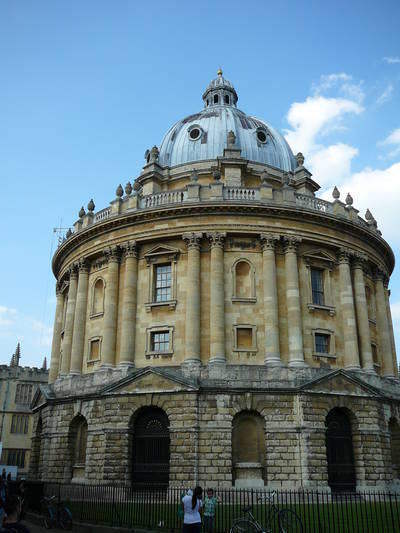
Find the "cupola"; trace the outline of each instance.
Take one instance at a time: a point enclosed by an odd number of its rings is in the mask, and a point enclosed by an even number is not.
[[[217,77],[211,81],[203,95],[204,107],[208,107],[220,105],[225,105],[236,106],[238,99],[236,91],[231,82],[223,77],[223,73],[220,68],[217,73]]]

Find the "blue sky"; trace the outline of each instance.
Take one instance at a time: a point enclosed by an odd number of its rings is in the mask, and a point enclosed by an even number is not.
[[[24,1],[2,0],[0,7],[0,176],[2,207],[0,221],[2,256],[0,263],[0,363],[8,362],[18,340],[22,343],[22,364],[40,365],[44,355],[49,356],[55,298],[50,259],[56,245],[53,227],[70,225],[76,220],[79,209],[93,197],[98,210],[112,200],[117,185],[137,176],[143,164],[145,149],[159,143],[173,122],[202,108],[201,94],[220,65],[238,91],[240,109],[266,120],[285,133],[295,152],[302,151],[325,196],[336,183],[344,197],[349,191],[362,215],[369,206],[399,259],[400,249],[398,206],[400,202],[400,40],[398,28],[400,1],[305,2],[291,1],[168,2],[100,1]],[[391,281],[393,315],[397,332],[400,328],[400,269],[396,269]]]

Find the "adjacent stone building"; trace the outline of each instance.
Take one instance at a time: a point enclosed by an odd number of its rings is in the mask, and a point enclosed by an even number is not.
[[[18,467],[18,476],[27,476],[29,469],[31,442],[32,438],[33,418],[30,404],[40,384],[46,384],[48,380],[48,372],[45,358],[41,369],[20,366],[21,351],[19,342],[11,358],[10,365],[0,365],[0,441],[2,449],[0,464]]]
[[[400,473],[400,392],[387,284],[395,263],[392,250],[382,237],[370,210],[362,219],[349,193],[343,202],[335,186],[332,203],[316,197],[319,186],[305,166],[301,152],[295,157],[283,137],[270,125],[239,110],[235,88],[220,72],[203,93],[204,109],[177,122],[169,129],[160,146],[147,151],[144,169],[133,184],[120,185],[110,206],[96,212],[93,200],[79,212],[79,218],[56,251],[53,260],[57,299],[49,385],[41,388],[33,402],[35,429],[31,475],[45,480],[184,485],[196,483],[226,487],[354,489],[376,490],[397,486]]]

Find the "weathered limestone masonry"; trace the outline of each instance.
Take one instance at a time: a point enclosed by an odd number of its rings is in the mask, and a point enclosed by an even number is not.
[[[400,392],[388,287],[395,260],[370,211],[360,218],[349,193],[343,203],[335,186],[332,203],[316,197],[319,186],[305,167],[301,152],[295,157],[280,133],[236,108],[238,96],[231,83],[219,73],[203,94],[204,110],[180,121],[168,131],[160,147],[147,150],[145,167],[133,184],[119,185],[110,206],[97,212],[92,199],[58,248],[53,259],[57,298],[49,385],[43,386],[33,402],[35,418],[31,475],[42,479],[91,483],[124,482],[136,485],[185,485],[198,483],[223,487],[316,488],[324,490],[400,489]]]

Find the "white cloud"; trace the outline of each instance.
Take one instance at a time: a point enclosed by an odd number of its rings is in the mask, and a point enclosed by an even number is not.
[[[341,73],[335,73],[321,76],[319,82],[313,84],[312,88],[315,95],[319,95],[334,89],[346,97],[359,103],[363,101],[365,95],[362,89],[363,81],[355,82],[353,81],[353,77],[343,72]]]
[[[334,183],[338,183],[347,178],[351,175],[351,161],[358,153],[358,149],[346,144],[338,143],[324,148],[322,148],[312,154],[308,160],[309,162],[308,166],[312,172],[318,176],[318,182],[322,187]]]
[[[361,171],[354,174],[340,184],[340,188],[343,198],[349,191],[354,199],[354,207],[360,210],[360,215],[364,215],[368,207],[377,221],[379,229],[382,231],[384,238],[394,245],[400,247],[400,234],[398,231],[398,201],[400,197],[400,162],[397,162],[392,165],[383,169],[378,169],[366,168]]]
[[[390,56],[388,57],[384,57],[383,60],[385,62],[388,64],[396,64],[400,63],[400,57],[396,57]]]
[[[377,99],[376,103],[379,105],[381,105],[385,103],[389,100],[391,99],[394,89],[393,85],[391,84],[389,84],[383,92]]]
[[[397,128],[390,133],[387,138],[382,141],[378,142],[378,146],[385,147],[395,147],[386,155],[389,157],[394,157],[400,154],[400,128]]]
[[[287,119],[292,129],[286,132],[286,138],[289,144],[295,152],[300,151],[306,154],[316,148],[316,137],[319,135],[324,135],[336,128],[346,114],[360,114],[363,110],[362,106],[358,103],[349,99],[337,98],[329,98],[322,96],[313,96],[308,98],[303,102],[296,102],[292,104],[287,115]]]
[[[391,312],[393,321],[400,321],[400,301],[398,301],[391,304]]]

